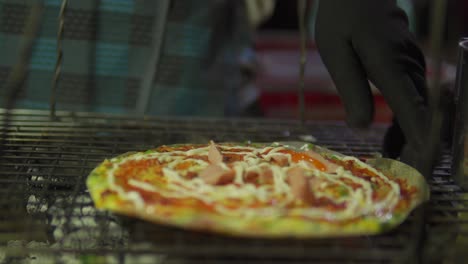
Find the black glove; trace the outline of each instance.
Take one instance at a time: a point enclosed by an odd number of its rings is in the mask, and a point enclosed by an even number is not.
[[[427,104],[424,57],[408,27],[408,21],[404,12],[396,6],[396,0],[322,0],[319,5],[316,26],[316,42],[320,55],[332,78],[344,103],[347,114],[347,122],[352,127],[360,128],[367,127],[372,121],[374,113],[373,100],[368,80],[377,86],[395,115],[396,119],[392,127],[388,130],[384,144],[384,154],[395,159],[400,153],[403,161],[413,165],[418,156],[418,152],[423,150],[424,139],[422,136],[425,132],[429,116]]]

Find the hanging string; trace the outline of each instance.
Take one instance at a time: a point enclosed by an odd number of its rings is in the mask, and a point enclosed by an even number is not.
[[[307,5],[306,0],[298,0],[298,16],[300,39],[300,51],[299,74],[299,87],[298,91],[299,107],[299,115],[302,126],[305,124],[305,101],[304,97],[305,89],[305,69],[307,61],[307,33],[306,9]]]
[[[50,117],[55,119],[56,105],[56,92],[57,88],[60,78],[62,68],[63,54],[62,39],[63,39],[65,19],[65,13],[68,1],[69,0],[62,0],[59,16],[59,21],[57,39],[57,48],[56,50],[57,56],[55,68],[51,90],[50,99]]]

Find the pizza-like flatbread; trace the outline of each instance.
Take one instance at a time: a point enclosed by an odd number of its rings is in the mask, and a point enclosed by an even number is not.
[[[210,142],[204,145],[191,144],[164,146],[144,152],[128,153],[103,162],[91,172],[87,180],[87,185],[97,208],[103,209],[160,223],[195,230],[210,231],[232,235],[263,237],[324,237],[375,234],[400,224],[417,205],[428,199],[428,189],[423,177],[413,169],[397,161],[381,159],[364,162],[357,158],[343,155],[309,144],[296,147],[291,144],[242,144]]]

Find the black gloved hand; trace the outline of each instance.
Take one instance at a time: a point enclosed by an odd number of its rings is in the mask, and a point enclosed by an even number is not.
[[[344,103],[347,114],[347,121],[350,126],[360,128],[367,127],[372,121],[374,113],[373,100],[368,80],[378,87],[395,115],[396,121],[386,134],[384,145],[384,154],[395,159],[401,152],[401,160],[415,166],[419,151],[422,151],[424,142],[423,138],[428,120],[428,114],[425,75],[425,64],[424,57],[415,40],[408,28],[408,21],[404,12],[396,6],[396,0],[321,0],[319,6],[316,27],[316,42],[320,55],[334,82]]]

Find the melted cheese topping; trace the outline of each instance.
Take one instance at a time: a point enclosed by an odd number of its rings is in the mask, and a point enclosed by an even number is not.
[[[349,171],[340,166],[335,173],[327,173],[316,168],[310,163],[306,161],[293,162],[290,154],[281,152],[286,146],[275,144],[266,148],[240,147],[218,145],[218,149],[224,154],[234,154],[243,156],[243,160],[221,165],[225,168],[234,170],[235,177],[232,183],[218,186],[205,183],[201,178],[196,177],[192,179],[184,178],[188,171],[198,173],[207,167],[209,163],[193,156],[208,156],[209,147],[201,147],[185,151],[179,151],[144,153],[137,153],[124,158],[111,160],[113,165],[109,172],[107,180],[110,188],[118,193],[121,198],[131,202],[139,209],[144,209],[146,203],[137,191],[127,191],[115,182],[115,172],[125,163],[133,160],[156,159],[165,166],[161,169],[163,174],[154,177],[163,177],[167,182],[163,185],[156,185],[137,179],[128,179],[127,185],[149,192],[153,192],[169,198],[194,198],[214,207],[217,212],[223,215],[249,217],[278,217],[286,215],[333,220],[343,220],[352,219],[363,215],[376,214],[383,212],[390,212],[397,205],[400,195],[400,188],[398,184],[360,160],[352,157],[341,158],[342,161],[352,161],[357,166],[368,170],[390,187],[384,198],[376,202],[372,199],[374,191],[370,182],[354,175]],[[330,200],[336,205],[345,204],[337,209],[331,210],[325,206],[293,206],[297,204],[287,181],[287,171],[296,165],[306,171],[306,175],[320,184],[309,184],[315,198],[322,198]],[[248,172],[260,173],[263,167],[271,169],[273,180],[272,184],[256,185],[244,182],[244,175]],[[282,167],[270,162],[272,155],[284,155],[288,160],[290,165]],[[190,161],[192,165],[184,170],[177,170],[176,165]],[[332,190],[341,189],[342,193],[337,195],[326,188],[332,185]],[[351,181],[355,187],[346,184],[343,180]],[[308,149],[306,144],[300,149]],[[234,200],[236,206],[231,206]]]

